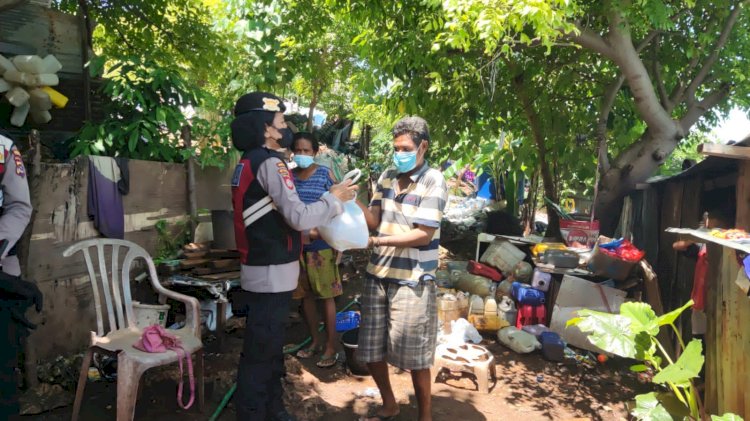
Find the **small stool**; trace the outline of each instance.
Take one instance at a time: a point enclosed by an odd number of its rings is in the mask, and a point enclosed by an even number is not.
[[[519,305],[516,320],[516,328],[520,330],[524,326],[540,324],[545,325],[546,323],[546,309],[544,304],[534,306],[530,305]]]
[[[477,381],[478,391],[485,393],[489,393],[489,385],[490,379],[497,380],[494,355],[485,348],[481,346],[470,344],[458,345],[460,346],[444,345],[438,346],[436,350],[435,365],[437,369],[437,377],[444,370],[448,370],[452,372],[462,372],[474,375]]]

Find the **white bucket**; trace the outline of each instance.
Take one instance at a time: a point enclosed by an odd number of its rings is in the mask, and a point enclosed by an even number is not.
[[[144,328],[156,324],[166,327],[167,317],[169,306],[165,304],[161,305],[159,304],[144,304],[134,300],[133,305],[134,314],[136,321],[136,325],[140,328]]]

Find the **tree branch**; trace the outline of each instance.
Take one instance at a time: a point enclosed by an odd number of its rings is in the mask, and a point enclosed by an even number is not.
[[[698,102],[694,102],[689,107],[686,113],[679,121],[679,123],[685,133],[704,115],[710,110],[726,99],[731,91],[732,85],[728,83],[723,83],[715,90],[709,94],[702,100]]]
[[[617,95],[624,82],[625,78],[621,73],[606,89],[601,103],[596,128],[596,136],[598,144],[597,148],[597,152],[599,159],[599,167],[597,170],[601,173],[605,173],[610,169],[610,165],[607,154],[608,150],[607,145],[607,123]]]
[[[614,55],[614,51],[607,41],[602,36],[587,28],[577,25],[578,29],[581,33],[577,34],[571,33],[567,36],[571,41],[576,43],[582,47],[593,51],[600,54],[605,57],[612,59]]]
[[[653,132],[660,132],[671,137],[678,128],[668,112],[664,109],[656,93],[648,72],[633,44],[628,26],[624,24],[622,12],[613,11],[610,20],[610,32],[608,39],[611,46],[616,53],[612,59],[621,71],[633,95],[635,105],[639,115],[646,123]]]
[[[654,77],[661,103],[667,112],[671,113],[673,108],[666,90],[661,70],[661,66],[658,60],[658,53],[660,46],[660,36],[652,46],[652,73]]]
[[[636,47],[636,51],[639,53],[643,51],[657,36],[661,34],[662,31],[658,30],[652,30]]]
[[[744,0],[736,4],[729,16],[714,47],[701,68],[688,86],[685,92],[688,101],[693,101],[698,88],[703,82],[712,67],[718,59],[721,51],[726,44],[733,28],[735,25],[741,13],[742,7],[746,4],[748,0]]]

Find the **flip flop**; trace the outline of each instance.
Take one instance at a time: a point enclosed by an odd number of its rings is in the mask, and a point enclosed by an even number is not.
[[[297,357],[302,359],[306,359],[311,357],[322,351],[322,347],[318,346],[315,347],[311,346],[304,349],[299,350],[296,354]]]
[[[332,367],[337,363],[339,355],[339,353],[336,353],[332,355],[327,357],[325,356],[321,356],[321,357],[317,363],[316,362],[317,367],[324,368],[328,368]]]

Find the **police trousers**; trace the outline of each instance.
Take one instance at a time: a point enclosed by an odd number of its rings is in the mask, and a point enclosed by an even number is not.
[[[235,400],[238,421],[253,420],[263,421],[272,417],[284,410],[283,399],[282,379],[285,374],[283,347],[285,336],[285,323],[288,313],[292,295],[292,291],[279,293],[258,293],[246,292],[244,301],[247,311],[247,316],[243,347],[238,370],[238,384]]]

